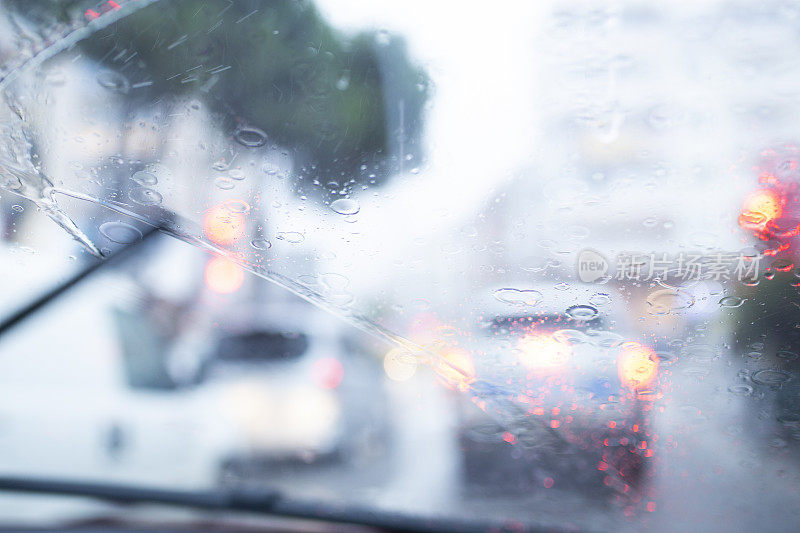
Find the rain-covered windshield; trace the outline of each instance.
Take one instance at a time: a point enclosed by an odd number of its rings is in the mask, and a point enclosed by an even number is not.
[[[786,530],[795,519],[798,485],[800,309],[800,270],[794,267],[800,222],[800,156],[795,99],[800,93],[796,7],[784,2],[519,2],[503,6],[448,2],[325,0],[149,2],[143,0],[30,2],[3,0],[0,11],[0,223],[4,297],[0,312],[5,317],[52,285],[128,246],[134,249],[0,340],[0,368],[7,384],[0,393],[0,471],[185,487],[257,484],[426,517],[583,530]],[[0,500],[26,519],[40,514]],[[164,236],[139,242],[155,227]]]

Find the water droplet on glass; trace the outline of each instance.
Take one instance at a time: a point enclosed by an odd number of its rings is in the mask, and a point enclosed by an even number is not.
[[[582,320],[584,321],[593,319],[599,315],[598,311],[595,307],[588,305],[573,305],[566,310],[566,314],[572,318],[576,320]]]
[[[771,387],[779,387],[787,382],[791,379],[791,375],[787,371],[768,369],[763,369],[756,372],[752,375],[752,381],[759,384]]]
[[[572,345],[586,343],[590,340],[583,332],[577,330],[567,329],[559,330],[553,333],[553,338],[559,342]]]
[[[660,274],[655,277],[655,280],[659,285],[668,289],[676,290],[681,289],[688,289],[695,286],[700,282],[700,278],[692,278],[686,279],[680,269],[672,269]]]
[[[753,393],[753,389],[751,386],[744,384],[739,384],[741,385],[736,385],[728,387],[728,391],[735,394],[744,396],[748,396]]]
[[[237,130],[234,134],[234,139],[240,144],[247,147],[259,147],[265,145],[267,141],[267,136],[265,132],[257,128],[248,127],[250,128],[242,128]]]
[[[673,352],[667,351],[659,351],[655,353],[659,359],[660,363],[668,365],[672,363],[677,359],[677,355]]]
[[[158,181],[156,176],[152,173],[147,171],[142,170],[134,173],[131,177],[132,181],[140,185],[147,186],[151,186],[157,184]]]
[[[130,244],[142,238],[142,233],[135,227],[123,222],[107,222],[98,227],[101,234],[111,241],[124,244]]]
[[[710,363],[717,357],[718,353],[716,349],[712,346],[707,344],[691,344],[681,348],[681,356],[698,363]]]
[[[303,242],[305,240],[305,236],[301,233],[297,232],[280,232],[276,234],[276,238],[283,241],[294,244]]]
[[[160,204],[163,199],[161,194],[155,190],[143,187],[138,187],[131,190],[129,194],[131,200],[141,205],[150,206]]]
[[[440,247],[441,251],[447,254],[453,255],[461,252],[461,248],[458,244],[454,243],[443,243]]]
[[[596,293],[590,297],[589,300],[590,303],[596,306],[600,306],[607,305],[611,303],[611,298],[609,294],[605,293]]]
[[[543,296],[542,293],[536,290],[525,290],[510,288],[502,288],[494,291],[494,297],[498,300],[502,302],[515,305],[536,306],[541,300]]]
[[[214,185],[221,190],[228,190],[233,189],[235,185],[234,181],[227,177],[220,177],[215,180]]]
[[[621,344],[625,340],[622,336],[612,332],[605,331],[603,332],[593,333],[590,337],[593,343],[602,348],[612,348]]]
[[[694,297],[690,294],[684,291],[671,289],[661,289],[649,294],[646,301],[650,306],[650,310],[651,314],[666,314],[687,309],[694,304]]]
[[[735,308],[739,307],[744,303],[745,299],[735,296],[726,296],[719,300],[719,305],[723,307],[730,308]]]
[[[109,70],[104,70],[97,74],[97,81],[101,86],[114,92],[125,94],[130,90],[130,84],[126,77],[117,72]]]
[[[255,239],[250,242],[252,247],[258,250],[267,250],[271,248],[272,244],[268,240],[264,239]]]
[[[350,282],[347,276],[337,273],[325,273],[320,276],[320,280],[321,284],[332,291],[341,292],[347,288]]]
[[[246,202],[242,200],[236,199],[230,199],[225,201],[223,205],[229,211],[235,213],[247,214],[250,210],[250,205]]]
[[[334,201],[330,204],[330,208],[335,212],[339,214],[346,215],[354,215],[358,213],[360,209],[358,202],[352,199],[345,198],[341,198]]]

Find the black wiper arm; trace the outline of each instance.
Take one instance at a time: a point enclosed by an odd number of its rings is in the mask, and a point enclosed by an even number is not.
[[[107,263],[118,260],[130,254],[159,232],[161,228],[153,227],[144,233],[142,238],[133,243],[127,245],[103,260],[95,260],[87,267],[78,272],[65,281],[45,292],[35,299],[27,303],[0,322],[0,335],[11,329],[44,307],[71,288],[77,285],[84,279]]]
[[[209,509],[220,509],[244,511],[259,511],[272,504],[279,498],[279,492],[271,490],[223,491],[185,491],[100,483],[44,479],[0,477],[0,491],[19,492],[72,496],[83,496],[118,503],[152,503]]]
[[[170,505],[210,510],[248,512],[268,515],[336,523],[365,525],[386,531],[409,532],[461,532],[495,530],[502,530],[503,523],[480,523],[442,519],[430,519],[396,513],[343,506],[336,506],[319,502],[305,502],[283,497],[278,490],[253,488],[201,491],[183,491],[132,486],[64,480],[9,477],[0,477],[0,491],[86,497],[117,503],[128,504],[144,503]]]

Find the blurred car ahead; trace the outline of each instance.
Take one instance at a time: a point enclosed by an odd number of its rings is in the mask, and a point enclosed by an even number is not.
[[[647,471],[647,461],[653,455],[652,443],[648,444],[652,402],[658,375],[658,359],[652,349],[612,331],[594,306],[569,303],[588,300],[594,286],[564,288],[541,284],[530,290],[537,300],[536,305],[501,306],[487,300],[482,330],[469,336],[476,339],[477,352],[470,353],[456,346],[439,345],[435,352],[444,360],[438,371],[444,385],[470,393],[459,397],[459,440],[462,459],[462,474],[467,486],[504,490],[510,486],[549,488],[553,485],[598,494],[626,494],[635,493]],[[612,298],[607,292],[601,293],[606,300]],[[539,306],[539,297],[548,304]],[[612,287],[602,289],[614,293]]]
[[[246,311],[259,317],[260,328],[231,316],[229,323],[241,329],[206,328],[216,317],[212,311],[226,310],[218,295],[196,291],[182,268],[180,277],[187,293],[202,295],[196,300],[181,300],[181,285],[168,279],[177,265],[195,265],[201,280],[203,253],[174,239],[153,236],[102,267],[8,331],[0,348],[4,352],[0,415],[1,465],[8,474],[28,475],[38,472],[68,477],[132,483],[160,478],[178,487],[211,487],[253,467],[291,458],[304,462],[322,458],[345,458],[369,448],[374,454],[383,438],[381,381],[375,377],[380,369],[341,333],[341,327],[303,301],[282,301],[273,307]],[[61,448],[57,454],[43,453],[55,437]],[[156,272],[163,286],[148,283]],[[28,421],[34,419],[48,422],[31,426]]]
[[[276,461],[367,460],[387,444],[386,400],[383,390],[381,368],[352,337],[343,335],[341,326],[304,302],[283,302],[271,308],[262,306],[262,315],[257,326],[250,321],[238,320],[234,311],[228,326],[217,335],[213,355],[207,362],[202,387],[232,390],[240,431],[240,448],[230,451],[225,460],[226,473],[241,478],[259,474],[259,468],[266,469]]]

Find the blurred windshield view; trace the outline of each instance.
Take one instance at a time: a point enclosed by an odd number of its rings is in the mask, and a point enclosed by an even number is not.
[[[413,517],[433,530],[447,522],[512,530],[787,531],[800,514],[800,251],[800,60],[800,7],[788,2],[515,2],[504,6],[409,0],[22,1],[0,0],[0,291],[0,475],[186,490],[269,488],[285,499]],[[102,501],[0,492],[0,527],[131,523],[136,512]],[[89,268],[90,273],[38,306],[29,304]],[[170,521],[209,519],[188,511]]]

